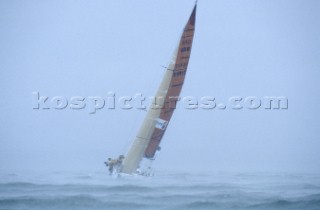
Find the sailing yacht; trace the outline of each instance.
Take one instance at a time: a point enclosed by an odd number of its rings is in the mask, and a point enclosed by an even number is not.
[[[185,78],[190,58],[195,29],[196,15],[197,3],[196,3],[182,33],[178,46],[175,51],[163,77],[159,87],[156,93],[155,98],[144,119],[129,149],[129,150],[119,164],[117,164],[116,171],[119,174],[123,174],[132,175],[137,174],[146,175],[150,175],[150,166],[145,164],[146,162],[151,164],[160,148],[160,144],[175,110],[176,104],[184,83]]]

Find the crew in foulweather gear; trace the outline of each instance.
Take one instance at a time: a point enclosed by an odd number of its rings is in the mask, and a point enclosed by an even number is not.
[[[108,168],[110,175],[112,175],[114,168],[118,169],[118,171],[121,166],[124,158],[124,155],[120,155],[117,159],[113,159],[109,158],[108,159],[105,163],[105,164]]]

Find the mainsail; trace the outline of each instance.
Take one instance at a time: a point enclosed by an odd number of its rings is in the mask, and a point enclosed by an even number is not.
[[[127,154],[125,155],[120,172],[128,174],[132,174],[135,173],[140,163],[143,158],[153,159],[156,153],[160,148],[159,146],[175,109],[177,101],[181,91],[184,81],[190,57],[194,34],[195,29],[196,13],[197,4],[196,4],[182,34],[179,44],[173,55],[170,63],[166,70],[165,74],[156,94],[155,99],[148,112]]]

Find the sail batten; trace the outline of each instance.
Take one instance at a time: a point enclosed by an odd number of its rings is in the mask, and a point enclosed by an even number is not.
[[[124,173],[131,174],[135,172],[139,166],[139,164],[143,158],[153,159],[157,150],[159,150],[159,146],[175,109],[176,104],[184,83],[184,81],[189,62],[193,40],[195,27],[196,13],[196,4],[184,29],[178,46],[173,54],[172,58],[156,94],[155,100],[148,111],[146,116],[123,162],[121,172]],[[157,100],[161,98],[163,100]]]

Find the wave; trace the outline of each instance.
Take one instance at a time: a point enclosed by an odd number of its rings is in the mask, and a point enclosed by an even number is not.
[[[99,184],[52,184],[43,183],[21,182],[8,182],[6,183],[0,183],[0,191],[4,189],[9,189],[13,188],[17,189],[38,188],[54,189],[55,188],[60,189],[73,190],[94,190],[99,191],[108,190],[114,192],[148,192],[165,191],[169,190],[173,192],[190,192],[194,193],[201,192],[233,192],[235,193],[243,191],[247,189],[254,188],[257,186],[252,186],[229,184],[225,183],[205,184],[187,184],[183,185],[179,184],[173,185],[175,184],[165,184],[143,183],[132,184],[130,183],[123,183],[119,182]],[[320,186],[315,184],[302,184],[300,185],[286,185],[274,186],[274,189],[284,189],[298,191],[308,190],[316,192],[320,192]]]
[[[130,208],[135,209],[146,207],[144,206],[146,205],[135,202],[119,201],[109,201],[108,199],[101,197],[101,198],[88,195],[75,195],[71,196],[24,196],[16,197],[0,198],[0,209],[3,207],[13,209],[17,207],[29,209],[122,209],[126,209]]]
[[[320,208],[320,196],[318,195],[314,195],[299,199],[291,200],[281,199],[270,202],[265,202],[258,204],[250,206],[250,208],[257,209],[270,209],[274,210],[279,209],[295,209],[300,210],[302,209],[307,210],[305,209],[319,210]]]
[[[10,182],[8,183],[0,183],[0,187],[2,188],[7,187],[32,187],[37,186],[37,184],[26,182]]]
[[[294,199],[286,199],[278,197],[263,196],[253,199],[246,193],[239,193],[222,194],[224,193],[210,194],[202,193],[191,195],[193,194],[185,194],[173,193],[168,190],[168,191],[152,195],[135,193],[125,196],[122,194],[115,192],[111,194],[93,195],[89,190],[87,194],[55,195],[46,195],[47,193],[43,192],[37,195],[10,196],[0,197],[0,209],[30,209],[34,210],[41,209],[62,209],[66,210],[71,209],[89,209],[93,210],[98,209],[187,209],[215,209],[220,210],[231,209],[238,210],[236,209],[273,210],[320,210],[320,194],[313,195]]]
[[[201,175],[192,177],[191,175],[173,175],[159,176],[152,179],[113,179],[105,175],[93,174],[94,175],[88,174],[63,174],[57,177],[56,175],[21,178],[4,179],[0,183],[0,210],[9,209],[13,210],[18,209],[30,210],[47,209],[55,210],[88,209],[92,210],[113,209],[188,209],[242,210],[246,209],[251,210],[320,210],[320,178],[306,179],[283,180],[276,176],[261,177],[261,179],[250,175],[244,178],[238,176],[246,176],[242,175],[221,177]]]
[[[320,197],[313,199],[304,199],[292,200],[280,199],[276,199],[272,201],[260,201],[260,203],[254,204],[250,204],[250,200],[244,201],[231,200],[227,202],[222,202],[218,200],[200,200],[194,201],[178,206],[178,209],[218,209],[231,209],[235,210],[239,209],[270,210],[302,210],[300,209],[307,210],[320,210]]]
[[[92,193],[103,193],[116,194],[114,193],[123,194],[127,194],[131,193],[132,194],[136,193],[140,194],[145,193],[145,194],[150,193],[154,193],[158,191],[156,190],[161,190],[161,188],[155,188],[151,186],[145,186],[125,184],[119,185],[107,185],[85,184],[38,184],[27,182],[11,182],[7,183],[0,183],[0,192],[9,191],[18,193],[20,192],[40,190],[45,193],[46,192],[51,192],[49,193],[55,192],[68,193],[73,192],[77,193],[78,192],[84,192],[88,191]]]

